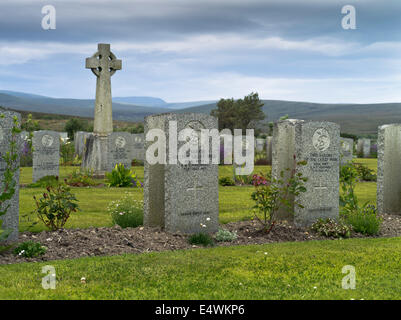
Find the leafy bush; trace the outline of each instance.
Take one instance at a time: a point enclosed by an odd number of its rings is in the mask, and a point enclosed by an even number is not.
[[[277,215],[280,208],[285,207],[290,213],[292,210],[292,204],[289,200],[289,196],[297,196],[301,193],[307,191],[304,185],[307,180],[307,178],[303,176],[301,172],[296,173],[296,167],[293,170],[287,169],[289,173],[288,179],[284,179],[285,172],[281,170],[279,178],[273,177],[271,173],[267,174],[266,176],[260,175],[253,175],[253,183],[255,190],[250,197],[255,201],[254,210],[254,215],[257,221],[261,223],[265,231],[269,233],[275,224]],[[306,165],[306,161],[296,162],[296,166]],[[294,206],[303,207],[300,203],[294,201]]]
[[[72,165],[74,164],[74,160],[75,148],[73,143],[69,142],[62,143],[61,141],[60,146],[60,161],[61,165],[68,166]]]
[[[359,233],[370,235],[375,235],[379,233],[381,224],[383,220],[382,218],[377,216],[376,206],[372,205],[365,204],[362,208],[357,208],[359,209],[344,215],[345,221],[352,226],[353,230]]]
[[[230,242],[235,240],[238,236],[236,232],[230,232],[229,230],[223,229],[219,229],[219,231],[217,232],[215,237],[218,242]]]
[[[207,234],[203,233],[198,233],[190,236],[188,240],[190,244],[195,245],[202,245],[206,247],[207,246],[213,246],[214,244],[214,242],[211,236]]]
[[[311,226],[311,229],[319,234],[327,237],[342,238],[348,238],[350,237],[352,228],[342,222],[337,222],[330,218],[326,218],[328,219],[320,219]]]
[[[47,249],[46,247],[42,246],[39,242],[27,241],[22,243],[19,246],[14,249],[13,253],[16,255],[25,257],[30,258],[42,255],[46,253]]]
[[[358,174],[358,175],[362,181],[377,181],[377,176],[378,175],[374,174],[374,170],[368,168],[367,166],[360,163],[355,163],[355,167]]]
[[[220,178],[219,179],[219,185],[224,186],[234,186],[235,184],[234,180],[232,178],[228,177],[222,177]]]
[[[34,198],[37,207],[34,212],[36,213],[38,217],[50,230],[54,231],[59,229],[63,227],[69,218],[72,212],[76,212],[79,210],[77,202],[78,201],[75,197],[75,195],[70,192],[70,188],[62,183],[57,186],[49,186],[45,189],[48,191],[43,193],[43,197],[38,200],[35,195]]]
[[[41,178],[37,181],[28,185],[29,187],[36,188],[40,187],[41,188],[45,188],[50,187],[48,186],[54,187],[59,185],[59,179],[57,176],[53,176],[51,175],[49,176],[45,176]]]
[[[340,167],[340,185],[341,191],[339,200],[341,208],[340,212],[344,214],[355,211],[359,207],[357,195],[354,193],[358,176],[358,173],[353,163],[349,161],[349,163]]]
[[[111,172],[106,173],[107,183],[108,187],[130,187],[134,186],[141,187],[141,184],[136,175],[136,174],[131,171],[131,169],[125,168],[123,164],[119,163],[115,167]]]
[[[93,171],[89,170],[83,170],[85,171],[78,170],[74,170],[68,177],[66,181],[66,184],[76,187],[80,187],[95,186],[99,184],[100,183],[96,182],[93,176]]]
[[[113,223],[118,225],[124,228],[130,227],[134,228],[143,225],[143,201],[135,200],[133,198],[133,194],[127,192],[122,199],[115,201],[111,202],[108,207],[108,212],[110,213]]]

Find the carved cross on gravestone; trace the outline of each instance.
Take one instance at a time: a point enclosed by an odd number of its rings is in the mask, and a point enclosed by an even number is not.
[[[186,189],[188,190],[186,191],[193,191],[194,193],[193,192],[195,203],[194,205],[196,206],[197,204],[197,193],[198,191],[203,189],[203,186],[197,184],[195,180],[194,183],[194,187]]]
[[[122,61],[117,59],[115,55],[110,50],[110,44],[98,44],[98,51],[91,57],[86,59],[86,68],[91,69],[93,73],[97,76],[96,95],[94,123],[94,133],[104,135],[113,132],[112,115],[112,107],[111,84],[111,76],[118,70],[122,70]]]

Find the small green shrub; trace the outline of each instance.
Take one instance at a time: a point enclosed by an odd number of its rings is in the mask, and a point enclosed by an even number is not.
[[[137,177],[135,173],[133,173],[130,169],[126,168],[123,164],[119,163],[115,167],[111,172],[106,173],[107,185],[110,187],[133,187],[131,186],[141,187],[141,184]]]
[[[232,178],[228,177],[222,177],[220,178],[219,179],[219,185],[224,186],[234,186],[235,184],[234,180]]]
[[[33,213],[36,213],[40,221],[42,221],[50,230],[54,231],[59,229],[63,227],[69,218],[72,212],[76,212],[79,210],[77,202],[75,195],[70,192],[70,188],[66,185],[60,184],[55,187],[49,186],[46,188],[47,192],[44,192],[42,197],[38,200],[35,195],[34,198],[37,207]]]
[[[207,246],[213,246],[214,244],[214,242],[211,236],[207,234],[203,233],[198,233],[190,236],[188,240],[190,244],[195,245],[202,245],[206,247]]]
[[[28,187],[35,188],[46,188],[50,186],[53,187],[57,186],[59,183],[59,178],[56,176],[46,176],[44,177],[43,177],[37,181],[28,185]]]
[[[352,228],[349,226],[340,221],[338,222],[330,218],[326,218],[328,219],[320,219],[313,224],[312,223],[311,229],[319,234],[327,237],[342,238],[348,238],[350,237]]]
[[[68,166],[73,165],[74,161],[75,148],[73,143],[69,142],[64,142],[66,143],[60,142],[60,164],[64,166]]]
[[[352,226],[353,230],[356,232],[368,235],[376,235],[379,233],[381,224],[383,219],[377,216],[376,207],[372,205],[365,204],[362,208],[358,208],[358,210],[348,213],[344,217],[345,221]]]
[[[71,186],[77,187],[81,187],[94,186],[98,185],[93,176],[93,171],[89,170],[82,171],[80,170],[74,170],[68,177],[66,183],[67,184]]]
[[[358,174],[358,175],[362,181],[377,181],[377,176],[378,175],[374,174],[374,170],[368,168],[367,166],[360,163],[355,163],[355,167]]]
[[[42,255],[46,253],[47,248],[43,246],[38,242],[28,241],[21,243],[19,246],[14,249],[13,253],[16,255],[25,257],[30,258]]]
[[[238,238],[237,232],[230,232],[229,230],[223,229],[219,229],[219,231],[217,232],[215,237],[218,242],[229,242],[233,241]]]
[[[108,212],[110,213],[113,223],[123,228],[131,227],[134,228],[143,225],[143,201],[135,200],[133,198],[133,194],[127,192],[122,199],[115,201],[111,202],[108,207]]]

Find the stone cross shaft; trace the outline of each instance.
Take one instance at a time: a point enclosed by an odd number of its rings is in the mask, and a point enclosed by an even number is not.
[[[115,55],[110,50],[110,44],[98,44],[98,51],[91,57],[86,59],[86,68],[91,69],[97,78],[95,110],[94,119],[94,133],[102,135],[106,135],[113,132],[112,113],[111,77],[116,71],[122,69],[122,61],[117,59]]]

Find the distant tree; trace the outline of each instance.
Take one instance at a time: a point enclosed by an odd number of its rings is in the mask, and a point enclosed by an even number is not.
[[[88,122],[84,120],[80,119],[72,118],[66,122],[64,129],[67,133],[70,140],[73,140],[75,132],[80,131],[84,131],[88,130]]]
[[[260,100],[257,93],[252,93],[246,96],[242,99],[234,100],[233,98],[229,99],[221,99],[217,105],[217,109],[211,110],[211,115],[216,116],[218,119],[219,130],[225,129],[229,129],[232,131],[235,129],[255,129],[259,121],[263,120],[266,116],[264,113],[262,108],[264,104]]]
[[[289,115],[287,114],[285,115],[280,117],[279,119],[280,121],[289,119]]]

